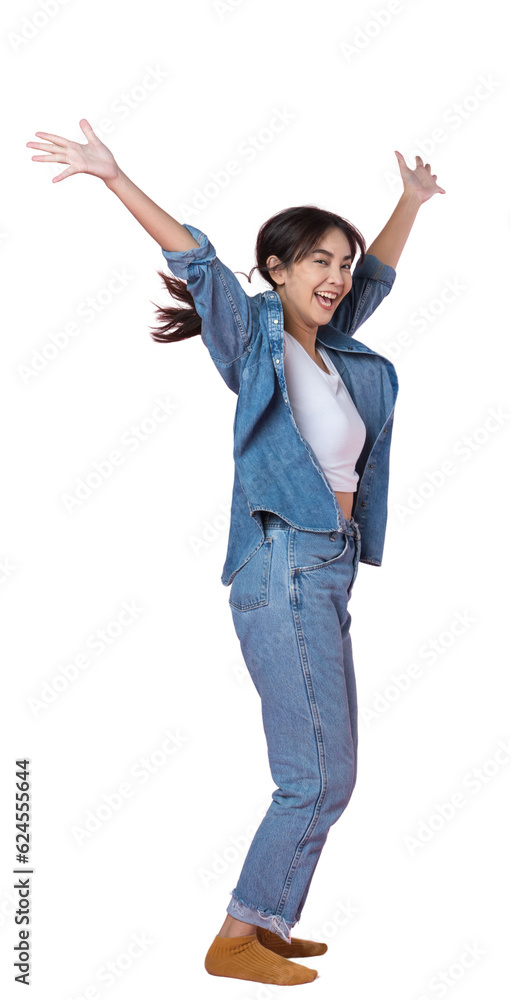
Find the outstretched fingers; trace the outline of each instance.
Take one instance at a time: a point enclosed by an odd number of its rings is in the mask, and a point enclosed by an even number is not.
[[[54,153],[35,155],[30,158],[33,160],[37,160],[47,162],[68,163],[68,158],[64,152],[60,152],[58,153]]]
[[[67,155],[67,151],[64,149],[51,144],[43,143],[27,142],[26,145],[27,147],[34,148],[42,150],[46,150],[48,154],[55,157]],[[39,158],[46,158],[44,157],[34,157],[33,155],[32,159]]]
[[[65,146],[69,141],[63,137],[56,135],[44,132],[35,132],[36,135],[44,139],[48,139],[57,145]]]

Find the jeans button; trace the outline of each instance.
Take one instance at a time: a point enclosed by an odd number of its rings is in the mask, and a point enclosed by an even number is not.
[[[336,539],[336,532],[331,532],[329,536],[329,537],[331,541],[335,541]]]

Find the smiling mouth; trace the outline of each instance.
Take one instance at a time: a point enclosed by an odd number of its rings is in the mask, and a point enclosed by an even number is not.
[[[314,293],[314,294],[322,308],[326,309],[328,311],[332,311],[334,304],[338,300],[339,296],[337,296],[333,299],[323,296],[319,293]]]

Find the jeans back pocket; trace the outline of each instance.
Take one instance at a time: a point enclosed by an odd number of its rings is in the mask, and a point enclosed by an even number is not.
[[[273,538],[265,538],[261,545],[249,559],[238,571],[232,583],[229,598],[229,604],[236,609],[243,611],[267,605],[269,600],[269,583]]]

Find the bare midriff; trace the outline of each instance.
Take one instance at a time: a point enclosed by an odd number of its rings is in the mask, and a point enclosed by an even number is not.
[[[353,501],[353,492],[334,491],[336,497],[344,516],[348,521],[351,516]]]

